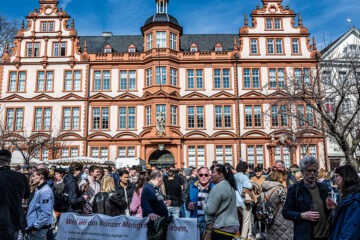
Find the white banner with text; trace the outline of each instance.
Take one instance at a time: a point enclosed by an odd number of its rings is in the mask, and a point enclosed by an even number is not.
[[[118,216],[112,217],[100,214],[88,215],[82,215],[71,213],[62,213],[58,226],[57,237],[58,240],[110,240],[119,239],[124,240],[143,239],[147,239],[147,226],[148,218],[141,218],[126,216]],[[167,239],[175,240],[177,239],[181,240],[188,239],[200,239],[197,227],[197,218],[179,218],[173,220],[168,227]]]

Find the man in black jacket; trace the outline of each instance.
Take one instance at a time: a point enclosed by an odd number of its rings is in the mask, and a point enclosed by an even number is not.
[[[84,202],[89,198],[86,194],[83,194],[82,190],[79,189],[78,182],[80,178],[83,168],[81,164],[79,163],[71,163],[69,169],[69,174],[65,175],[64,179],[65,187],[65,192],[68,196],[68,201],[69,205],[66,211],[67,212],[83,213]],[[86,189],[88,185],[88,183],[83,185],[83,189]]]
[[[21,173],[12,171],[9,167],[12,155],[8,150],[0,150],[0,218],[0,240],[14,240],[18,238],[19,230],[24,231],[26,226],[26,220],[24,211],[22,207],[22,199],[28,198],[30,194],[30,190],[28,182],[25,176]]]
[[[171,217],[172,215],[174,219],[179,217],[179,207],[181,206],[182,200],[182,192],[180,184],[176,181],[174,179],[175,175],[175,171],[171,169],[168,172],[168,180],[164,181],[166,196],[166,200],[171,200],[170,206],[167,206],[168,211]]]
[[[284,218],[294,222],[294,239],[299,240],[323,240],[328,239],[327,217],[330,213],[326,206],[327,191],[324,185],[316,181],[318,173],[318,168],[319,168],[317,159],[313,157],[307,156],[300,161],[300,170],[304,179],[291,186],[289,189],[283,209],[282,213]]]

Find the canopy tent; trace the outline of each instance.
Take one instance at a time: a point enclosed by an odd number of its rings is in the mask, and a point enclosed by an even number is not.
[[[102,159],[89,157],[85,157],[81,156],[83,157],[76,157],[64,158],[52,160],[47,160],[43,161],[47,164],[52,165],[69,165],[73,162],[77,162],[83,164],[94,164],[105,165],[103,164],[109,165],[108,161],[106,159]]]

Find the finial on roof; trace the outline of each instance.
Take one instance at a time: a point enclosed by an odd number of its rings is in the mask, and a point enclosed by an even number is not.
[[[37,13],[37,8],[36,9],[35,7],[34,12]]]
[[[299,12],[298,19],[298,25],[301,26],[302,26],[302,21],[300,13]]]
[[[317,50],[316,42],[315,41],[315,37],[313,35],[313,50]]]
[[[244,22],[245,26],[248,26],[248,21],[246,12],[245,11]]]
[[[4,48],[4,53],[8,53],[8,41],[6,41],[5,50]]]
[[[24,20],[22,20],[21,26],[21,30],[24,30]]]
[[[87,41],[85,39],[84,46],[84,52],[87,52]]]
[[[260,10],[259,4],[258,6],[257,4],[256,10]]]
[[[71,25],[71,29],[74,30],[74,19],[72,19]]]
[[[289,5],[286,5],[286,10],[289,10]]]
[[[237,46],[236,37],[234,37],[234,50],[237,50]]]

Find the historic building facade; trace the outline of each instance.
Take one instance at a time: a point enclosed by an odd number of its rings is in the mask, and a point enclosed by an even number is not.
[[[1,120],[7,135],[16,136],[26,132],[30,135],[54,136],[63,143],[61,157],[89,156],[111,160],[118,158],[141,158],[152,164],[173,164],[177,167],[211,165],[213,161],[226,162],[236,165],[240,158],[252,165],[272,166],[275,160],[284,160],[287,166],[298,162],[301,157],[308,154],[316,156],[323,167],[326,161],[323,137],[319,133],[291,118],[288,108],[277,102],[286,95],[280,90],[291,81],[306,81],[316,64],[316,44],[310,45],[309,32],[302,24],[300,13],[296,24],[296,14],[287,6],[283,8],[281,0],[262,0],[263,6],[252,11],[250,25],[245,13],[244,26],[240,28],[239,33],[229,34],[183,34],[183,29],[176,19],[167,13],[168,0],[156,0],[156,14],[147,19],[141,29],[143,35],[127,36],[114,36],[110,33],[104,33],[100,36],[78,36],[74,23],[66,12],[59,9],[57,0],[40,0],[40,8],[28,14],[15,39],[14,47],[4,53],[0,67],[0,88]],[[299,103],[297,111],[307,117],[312,117],[311,110]],[[47,159],[50,151],[45,147],[38,154],[39,159]]]

